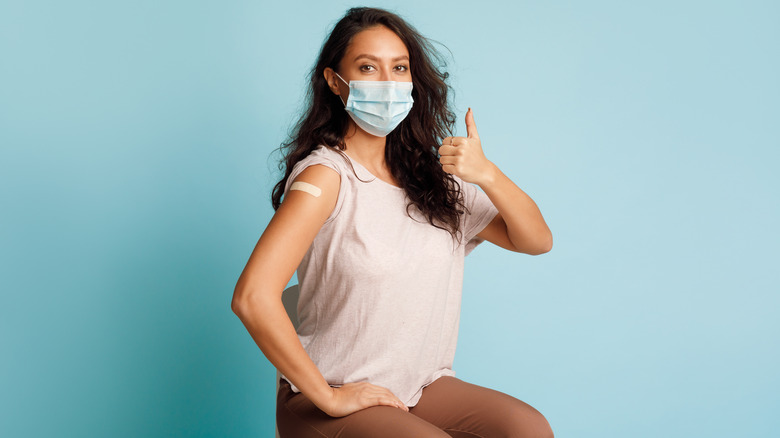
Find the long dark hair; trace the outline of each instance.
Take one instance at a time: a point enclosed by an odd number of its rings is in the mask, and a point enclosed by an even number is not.
[[[322,48],[316,64],[310,74],[310,85],[306,97],[307,109],[293,128],[288,141],[280,146],[283,157],[279,170],[284,170],[284,176],[275,186],[272,193],[272,204],[275,210],[279,208],[286,183],[295,164],[307,156],[321,144],[341,152],[346,148],[343,137],[348,126],[348,115],[340,98],[331,92],[323,73],[326,67],[337,70],[351,40],[359,32],[378,25],[383,25],[395,33],[404,43],[409,53],[410,67],[414,85],[412,93],[414,104],[408,116],[386,137],[385,160],[392,174],[404,190],[409,200],[406,211],[415,206],[433,226],[449,231],[454,239],[460,231],[460,215],[465,211],[460,186],[451,175],[443,171],[438,160],[438,147],[443,139],[454,131],[455,116],[447,104],[449,86],[446,81],[449,75],[446,71],[441,71],[437,65],[446,66],[446,62],[427,39],[397,15],[383,9],[361,7],[350,9],[335,26]]]

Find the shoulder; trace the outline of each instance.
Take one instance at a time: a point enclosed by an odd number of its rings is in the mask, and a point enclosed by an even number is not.
[[[343,153],[331,147],[320,145],[309,153],[309,155],[297,163],[296,163],[295,167],[301,167],[301,168],[316,164],[320,164],[331,168],[340,174],[345,169],[346,163]]]
[[[460,187],[461,197],[465,210],[461,217],[462,220],[468,221],[472,221],[476,220],[479,224],[494,217],[498,211],[490,199],[477,185],[466,182],[456,176],[452,175],[454,179]]]
[[[312,183],[321,183],[332,184],[334,181],[337,188],[341,177],[344,173],[345,167],[345,163],[340,153],[332,148],[320,145],[307,156],[294,165],[286,184],[285,193],[288,191],[292,183],[302,178],[301,181]]]
[[[294,165],[293,169],[286,183],[284,191],[284,201],[290,201],[298,209],[306,214],[325,211],[329,213],[327,222],[334,218],[338,213],[343,202],[344,192],[341,187],[344,182],[345,165],[340,153],[328,147],[320,146],[303,159]]]
[[[451,175],[454,181],[460,189],[460,193],[461,199],[466,206],[468,206],[474,202],[480,191],[474,184],[468,183],[462,180],[459,176]]]
[[[340,183],[340,174],[329,166],[317,163],[305,167],[292,181],[292,183],[301,182],[316,186],[316,187],[324,189],[334,189],[338,191]]]
[[[330,219],[337,211],[337,207],[340,196],[340,176],[332,169],[326,166],[315,164],[307,167],[295,176],[291,175],[287,183],[282,202],[276,214],[285,219],[284,223],[295,223],[304,228],[310,225],[319,227]],[[291,216],[297,220],[290,220]]]

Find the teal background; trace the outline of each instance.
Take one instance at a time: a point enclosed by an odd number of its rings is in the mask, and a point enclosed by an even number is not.
[[[508,253],[486,243],[468,257],[456,371],[465,380],[501,390],[532,404],[548,418],[557,437],[777,437],[780,404],[779,297],[780,152],[780,3],[768,1],[597,1],[527,2],[405,1],[373,3],[399,12],[426,35],[447,45],[459,119],[472,106],[486,154],[537,202],[554,234],[554,250],[538,257]],[[0,437],[271,437],[274,424],[274,372],[229,306],[235,282],[272,213],[268,194],[277,177],[273,153],[299,112],[307,74],[328,31],[351,2],[97,1],[25,1],[0,2]]]

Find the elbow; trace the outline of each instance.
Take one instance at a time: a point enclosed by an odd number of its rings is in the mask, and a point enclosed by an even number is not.
[[[247,307],[247,303],[249,300],[249,294],[247,290],[243,288],[237,286],[234,291],[234,293],[231,302],[231,309],[234,313],[240,317],[244,312]]]
[[[231,302],[231,310],[240,317],[245,313],[246,309],[254,306],[253,301],[255,301],[257,296],[256,292],[257,288],[243,275],[239,278],[234,288],[233,295]]]
[[[553,244],[553,237],[551,232],[548,232],[548,234],[547,238],[543,247],[544,249],[543,253],[546,253],[552,250]]]
[[[231,311],[237,315],[239,314],[241,310],[241,306],[239,302],[239,301],[236,300],[235,296],[234,296],[231,302]]]
[[[236,299],[235,294],[231,302],[231,309],[234,314],[239,315],[242,311],[242,307],[243,309],[242,303],[238,300]]]
[[[540,255],[548,252],[552,250],[553,245],[553,241],[552,234],[549,232],[547,238],[543,240],[537,245],[535,250],[530,253],[532,255]]]
[[[236,286],[231,303],[231,310],[240,318],[250,313],[255,314],[260,311],[261,313],[270,306],[274,300],[273,295],[266,293],[265,289],[252,287]],[[278,300],[281,304],[281,299]]]

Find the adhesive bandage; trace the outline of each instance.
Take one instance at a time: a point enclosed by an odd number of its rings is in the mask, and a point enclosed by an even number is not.
[[[315,197],[319,197],[321,195],[322,191],[320,188],[312,184],[300,181],[296,181],[291,185],[289,190],[297,190],[305,192],[310,194]]]

